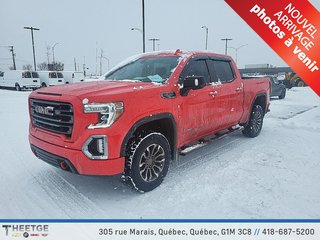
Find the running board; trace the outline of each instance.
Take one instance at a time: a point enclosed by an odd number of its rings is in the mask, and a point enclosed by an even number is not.
[[[205,146],[210,142],[215,140],[220,139],[234,132],[237,132],[243,130],[243,127],[238,125],[237,126],[218,132],[213,135],[210,135],[204,138],[202,138],[197,141],[187,145],[181,147],[178,151],[179,155],[185,156],[187,154],[195,150]]]

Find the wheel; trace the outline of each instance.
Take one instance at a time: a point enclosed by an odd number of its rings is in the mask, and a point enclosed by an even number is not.
[[[132,185],[135,189],[141,192],[147,192],[152,190],[159,186],[162,182],[167,173],[171,156],[171,151],[169,143],[165,136],[159,133],[150,133],[142,137],[137,137],[130,145],[127,151],[126,162],[124,177],[125,181]]]
[[[296,86],[300,87],[304,87],[305,85],[305,84],[302,80],[298,80],[298,83],[297,81]]]
[[[253,138],[259,135],[261,131],[263,123],[264,112],[261,106],[259,105],[255,105],[253,108],[251,113],[250,116],[249,122],[242,132],[244,136]]]
[[[21,91],[21,88],[19,84],[17,83],[16,82],[15,87],[16,91]]]
[[[284,89],[281,94],[280,96],[279,94],[279,99],[284,99],[286,95],[286,89]]]
[[[42,83],[41,86],[42,87],[47,87],[46,83]]]

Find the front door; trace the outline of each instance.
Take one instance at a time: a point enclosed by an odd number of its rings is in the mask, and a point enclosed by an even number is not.
[[[207,84],[204,88],[195,90],[190,90],[186,96],[181,96],[181,104],[179,104],[180,119],[181,127],[182,143],[190,142],[197,139],[202,136],[210,133],[215,126],[215,119],[213,118],[215,110],[213,106],[214,102],[214,98],[210,81],[210,76],[205,58],[196,58],[198,59],[193,59],[188,62],[181,74],[179,82],[183,86],[183,80],[187,77],[195,76],[204,77],[205,81]]]

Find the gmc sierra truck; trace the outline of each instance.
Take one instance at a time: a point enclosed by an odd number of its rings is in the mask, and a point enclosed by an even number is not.
[[[234,61],[228,56],[205,52],[183,52],[178,50],[144,54],[119,65],[104,75],[102,81],[84,82],[38,89],[30,94],[29,99],[30,125],[29,140],[33,153],[39,158],[52,165],[77,174],[88,175],[114,175],[122,173],[123,179],[139,191],[144,192],[150,191],[160,185],[167,173],[170,161],[176,158],[179,150],[188,144],[234,126],[242,126],[244,135],[248,137],[257,137],[262,129],[264,115],[269,111],[270,82],[267,78],[242,79]]]

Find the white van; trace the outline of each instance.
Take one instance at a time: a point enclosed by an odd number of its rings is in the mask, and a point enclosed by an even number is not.
[[[72,83],[83,82],[85,77],[84,74],[84,72],[67,71],[66,71],[63,71],[63,75],[66,83],[69,84],[67,83]]]
[[[65,80],[63,75],[64,74],[58,71],[38,71],[40,78],[41,83],[41,87],[45,87],[52,86],[56,85],[65,84]]]
[[[35,89],[40,87],[40,80],[39,75],[38,73],[34,71],[24,70],[6,70],[1,73],[0,80],[0,86],[5,87],[11,88],[15,88],[18,92],[22,89]]]

